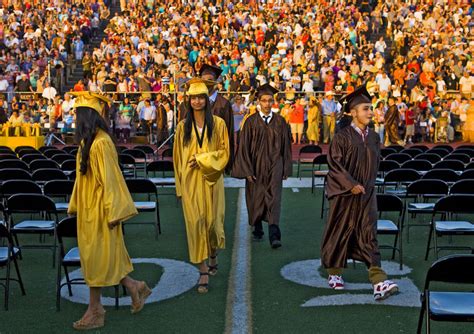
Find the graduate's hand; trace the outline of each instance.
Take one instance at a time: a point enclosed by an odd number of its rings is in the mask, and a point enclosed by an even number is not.
[[[247,181],[250,183],[255,183],[256,179],[256,177],[254,176],[247,176]]]
[[[351,191],[352,194],[357,195],[361,194],[365,194],[365,188],[361,185],[357,185],[353,187]]]
[[[190,159],[188,163],[191,169],[199,168],[199,166],[194,155],[193,155],[191,159]]]

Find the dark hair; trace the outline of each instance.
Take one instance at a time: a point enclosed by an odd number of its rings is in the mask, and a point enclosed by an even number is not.
[[[76,110],[76,126],[75,137],[76,143],[81,146],[80,169],[80,174],[85,175],[88,169],[90,149],[99,128],[109,134],[109,127],[106,121],[98,112],[91,108],[85,107],[78,107]]]
[[[191,134],[193,130],[193,125],[194,119],[193,112],[192,108],[190,104],[190,98],[188,95],[185,101],[185,107],[187,112],[184,124],[184,144],[185,146],[189,143],[191,138]],[[205,96],[206,100],[206,105],[204,110],[205,112],[205,120],[204,120],[207,133],[208,142],[212,137],[214,125],[213,115],[209,98],[208,96]]]

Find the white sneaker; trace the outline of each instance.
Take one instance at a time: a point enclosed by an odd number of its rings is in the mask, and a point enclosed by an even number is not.
[[[342,276],[336,275],[329,275],[328,279],[328,283],[331,288],[335,290],[343,290],[344,288],[344,282],[342,278]]]
[[[380,301],[385,299],[392,295],[397,293],[399,290],[398,285],[393,282],[389,280],[385,280],[385,281],[378,283],[374,285],[374,298],[376,301]]]

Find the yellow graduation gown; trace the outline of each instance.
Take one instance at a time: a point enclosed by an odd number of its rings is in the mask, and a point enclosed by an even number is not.
[[[137,214],[138,214],[119,167],[116,149],[109,135],[99,129],[90,150],[89,167],[87,172],[84,176],[79,172],[80,156],[80,150],[77,157],[77,176],[69,206],[68,214],[77,214],[78,245],[80,254],[81,267],[86,283],[91,287],[116,286],[133,268],[129,255],[125,246],[121,227],[118,226],[111,230],[107,227],[109,222],[124,221]]]
[[[225,245],[224,225],[225,207],[224,181],[223,173],[229,158],[229,142],[227,129],[225,123],[221,118],[213,116],[214,126],[212,140],[208,141],[206,132],[200,148],[193,128],[190,141],[185,147],[184,142],[184,120],[177,125],[173,153],[177,196],[182,198],[182,204],[186,227],[189,255],[191,263],[201,263],[209,257],[211,249],[223,249]],[[193,169],[189,168],[189,160],[195,155],[199,168]]]

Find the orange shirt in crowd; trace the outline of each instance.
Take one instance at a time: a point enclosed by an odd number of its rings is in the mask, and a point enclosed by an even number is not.
[[[394,77],[394,81],[398,81],[401,86],[404,84],[404,80],[406,76],[405,70],[401,68],[399,68],[395,70],[393,75]]]
[[[304,108],[303,106],[299,104],[295,104],[293,110],[290,114],[289,121],[290,119],[290,123],[300,124],[304,123]]]

